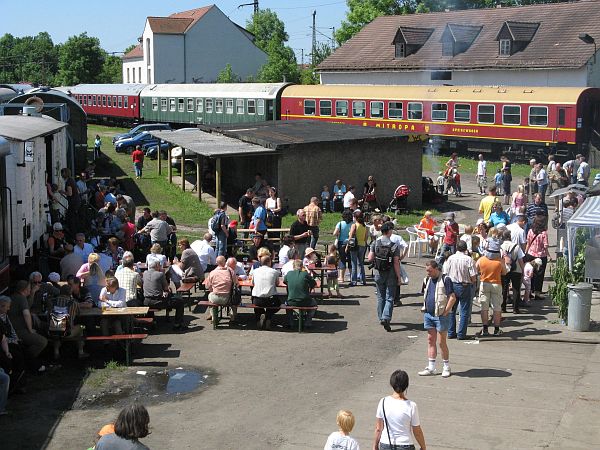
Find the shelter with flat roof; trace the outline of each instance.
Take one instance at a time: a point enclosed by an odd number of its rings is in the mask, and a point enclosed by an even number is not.
[[[403,184],[410,185],[409,207],[416,208],[421,206],[422,143],[409,142],[408,136],[391,130],[309,121],[278,121],[261,123],[224,126],[204,126],[197,129],[186,129],[175,131],[151,131],[153,135],[183,149],[182,162],[192,154],[197,165],[196,171],[197,175],[196,186],[202,186],[201,174],[206,172],[202,167],[209,167],[215,178],[215,194],[218,204],[223,196],[230,203],[236,203],[245,190],[254,184],[254,174],[259,173],[273,186],[277,187],[279,196],[291,212],[306,205],[312,196],[319,197],[324,185],[332,186],[336,179],[341,179],[347,186],[355,185],[358,198],[362,195],[363,186],[369,175],[373,175],[377,183],[379,200],[382,206],[387,206],[397,186]]]

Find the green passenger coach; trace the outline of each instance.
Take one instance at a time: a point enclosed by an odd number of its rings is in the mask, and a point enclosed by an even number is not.
[[[146,86],[140,94],[140,114],[143,122],[155,122],[177,124],[225,124],[279,120],[281,113],[279,109],[280,99],[283,88],[290,83],[233,83],[231,84],[155,84]]]

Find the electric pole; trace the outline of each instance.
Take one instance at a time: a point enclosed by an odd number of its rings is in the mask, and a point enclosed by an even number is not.
[[[259,9],[259,0],[254,0],[254,14],[258,13]]]
[[[317,41],[316,34],[316,10],[314,10],[312,16],[312,44],[311,65],[315,66],[314,65],[315,58],[316,54]]]

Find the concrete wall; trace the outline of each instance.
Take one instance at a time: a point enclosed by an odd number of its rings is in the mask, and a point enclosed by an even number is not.
[[[452,80],[431,80],[431,71],[403,72],[321,72],[321,84],[363,84],[400,85],[439,85],[445,83],[455,85],[490,85],[523,86],[552,86],[556,87],[581,86],[598,86],[600,82],[600,70],[597,63],[594,70],[590,69],[590,73],[595,73],[594,77],[588,74],[588,70],[585,66],[579,69],[567,70],[504,70],[452,71]]]
[[[143,65],[143,58],[136,58],[134,59],[123,60],[122,68],[123,72],[122,77],[123,75],[123,84],[130,84],[134,83],[133,78],[133,73],[135,70],[135,82],[138,83],[142,82],[138,78],[138,74],[139,70]],[[129,81],[127,75],[127,71],[129,68]],[[142,77],[144,74],[142,71]]]
[[[222,190],[228,203],[237,208],[237,202],[247,189],[253,186],[255,182],[254,176],[258,172],[272,185],[279,189],[278,182],[278,155],[264,156],[235,157],[227,158],[222,158],[221,163],[223,176],[222,181]],[[210,163],[214,168],[214,160]]]
[[[380,138],[376,140],[367,140],[350,143],[335,143],[299,145],[291,149],[286,149],[279,158],[278,167],[280,197],[288,199],[290,213],[308,204],[311,196],[319,197],[324,185],[330,186],[330,191],[336,179],[342,179],[346,185],[355,185],[357,189],[356,193],[362,195],[363,186],[369,175],[373,175],[378,186],[380,203],[387,207],[397,186],[401,184],[410,185],[409,207],[414,208],[421,207],[422,144],[418,143],[398,142],[393,139]]]
[[[600,51],[596,53],[595,58],[590,59],[586,67],[588,78],[587,85],[591,87],[600,87]],[[596,63],[593,62],[596,61]]]
[[[143,83],[183,83],[192,82],[186,76],[184,68],[185,63],[184,42],[184,35],[177,35],[155,34],[151,40],[151,46],[153,50],[153,57],[150,64],[152,81],[147,81],[147,77],[144,79],[144,68],[142,69]]]

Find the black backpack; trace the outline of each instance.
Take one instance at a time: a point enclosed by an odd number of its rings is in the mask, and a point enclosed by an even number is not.
[[[388,271],[392,268],[393,264],[393,258],[397,248],[397,245],[393,243],[386,245],[381,244],[380,240],[375,241],[374,253],[375,257],[374,262],[374,268],[380,272],[384,272]]]
[[[515,272],[517,268],[517,262],[518,258],[513,258],[514,251],[515,251],[519,244],[514,244],[514,245],[510,251],[508,253],[511,259],[511,264],[509,273],[510,272]]]
[[[211,224],[211,228],[214,233],[219,233],[217,232],[222,231],[221,227],[223,219],[223,215],[225,214],[222,210],[218,210],[214,215]]]

